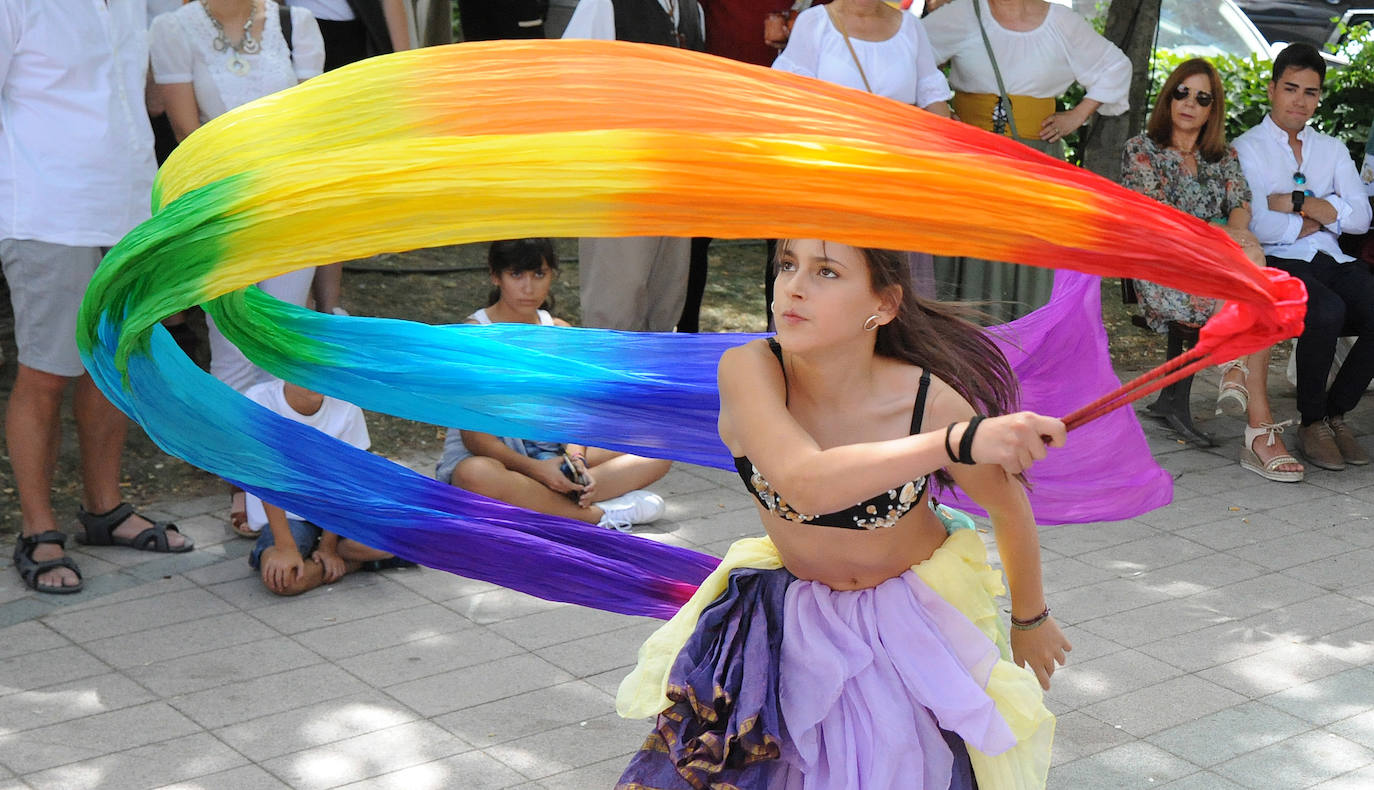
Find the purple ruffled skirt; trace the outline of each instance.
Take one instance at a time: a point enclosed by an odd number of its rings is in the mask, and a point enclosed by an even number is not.
[[[678,655],[669,674],[667,695],[672,705],[658,716],[655,728],[630,762],[616,790],[699,790],[703,788],[767,788],[780,762],[782,740],[778,698],[779,667],[782,650],[784,595],[795,577],[786,570],[738,569],[731,572],[726,592],[702,612],[693,634]]]
[[[978,628],[909,571],[874,588],[838,592],[820,583],[799,581],[785,570],[737,569],[731,573],[728,590],[705,610],[669,674],[668,697],[671,703],[617,785],[622,790],[881,790],[903,788],[970,790],[976,788],[964,741],[992,755],[1014,746],[1014,736],[983,689],[999,654],[996,647]]]

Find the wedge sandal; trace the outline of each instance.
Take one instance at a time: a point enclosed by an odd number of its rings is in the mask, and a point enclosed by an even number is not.
[[[1247,366],[1240,358],[1222,366],[1222,377],[1216,402],[1216,415],[1225,414],[1232,417],[1245,417],[1248,411],[1249,397],[1248,389],[1244,384],[1226,380],[1226,376],[1233,370],[1240,370],[1243,377],[1248,378],[1250,372]]]
[[[84,581],[80,570],[74,561],[66,556],[50,560],[38,561],[33,558],[34,550],[41,544],[55,544],[65,549],[67,535],[54,529],[31,536],[21,535],[16,544],[13,556],[14,565],[29,588],[41,593],[56,594],[71,594],[79,592],[84,588]],[[40,585],[38,581],[40,575],[57,568],[67,568],[77,576],[78,584],[74,586],[52,585]]]
[[[1279,469],[1280,465],[1301,464],[1295,457],[1286,452],[1271,459],[1267,462],[1263,462],[1253,448],[1253,441],[1267,434],[1266,446],[1275,446],[1276,436],[1283,432],[1284,427],[1292,424],[1291,419],[1280,423],[1262,423],[1260,427],[1253,428],[1247,427],[1244,432],[1244,445],[1241,450],[1240,461],[1242,467],[1266,479],[1277,482],[1302,482],[1305,477],[1305,470],[1296,471]]]
[[[115,535],[114,531],[125,521],[136,514],[134,507],[128,503],[122,503],[104,514],[93,514],[80,507],[77,519],[85,531],[84,538],[78,535],[78,541],[92,546],[125,546],[136,550],[163,553],[182,553],[191,551],[194,547],[189,537],[181,547],[172,547],[165,534],[170,530],[180,533],[176,525],[169,522],[156,522],[130,539]]]

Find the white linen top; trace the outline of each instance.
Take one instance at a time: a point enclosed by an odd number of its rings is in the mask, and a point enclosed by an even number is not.
[[[134,226],[149,217],[151,187],[156,167],[145,101],[148,54],[146,0],[48,0],[4,0],[0,10],[0,238],[35,240],[71,246],[113,246]]]
[[[933,50],[922,22],[911,14],[903,14],[900,29],[891,38],[881,41],[870,41],[849,37],[855,51],[852,56],[843,36],[835,26],[825,6],[814,6],[798,15],[786,47],[772,65],[774,69],[816,78],[864,91],[864,75],[875,94],[922,107],[949,99],[952,95],[945,77],[937,68]],[[862,77],[854,55],[862,66]]]
[[[287,403],[284,391],[284,382],[279,379],[271,379],[251,387],[244,393],[245,397],[283,417],[316,429],[361,450],[367,450],[370,446],[370,437],[363,412],[358,406],[326,395],[321,406],[314,414],[307,415],[297,412]],[[251,493],[246,496],[245,502],[249,528],[260,530],[267,526],[268,522],[261,500]],[[287,511],[286,518],[300,520],[300,516]]]
[[[470,314],[467,318],[468,321],[481,325],[489,325],[493,323],[490,318],[487,312],[487,308],[481,308]],[[540,326],[556,326],[557,324],[551,314],[545,310],[540,309],[536,311]]]
[[[310,11],[317,20],[334,21],[346,21],[355,19],[356,15],[346,0],[286,0],[286,5],[303,8]]]
[[[1130,60],[1120,49],[1095,31],[1088,22],[1068,8],[1051,2],[1045,20],[1034,30],[1022,32],[1005,29],[994,18],[986,0],[952,0],[923,19],[938,63],[950,62],[949,82],[956,90],[966,93],[999,94],[998,87],[972,2],[981,3],[982,18],[1008,94],[1057,99],[1075,81],[1084,86],[1087,98],[1102,102],[1098,114],[1112,116],[1127,111],[1132,70]]]
[[[282,32],[278,4],[265,0],[266,12],[260,52],[238,56],[251,65],[246,74],[233,74],[228,67],[231,53],[215,51],[213,44],[218,32],[201,2],[190,2],[178,10],[155,18],[149,35],[154,79],[159,84],[192,83],[202,124],[243,104],[297,84],[322,73],[324,60],[323,40],[313,16],[303,8],[291,8],[293,50],[289,51]]]
[[[183,0],[147,0],[148,15],[149,23],[153,19],[162,14],[174,11],[180,8],[183,4]]]
[[[613,0],[580,0],[563,33],[562,38],[570,39],[616,40]],[[679,3],[674,0],[659,0],[660,5],[671,17],[675,25],[679,23]],[[698,22],[704,39],[705,32],[704,11],[698,2]]]
[[[1319,251],[1339,262],[1355,260],[1341,251],[1337,239],[1341,233],[1364,234],[1371,225],[1371,207],[1365,187],[1345,145],[1335,138],[1318,132],[1309,125],[1299,132],[1303,161],[1298,163],[1289,142],[1288,134],[1266,114],[1262,122],[1244,133],[1233,142],[1253,195],[1250,229],[1262,244],[1266,255],[1287,259],[1311,261]],[[1297,238],[1304,221],[1300,214],[1276,212],[1268,208],[1267,197],[1274,194],[1288,194],[1300,188],[1295,181],[1295,173],[1301,171],[1306,181],[1302,188],[1332,204],[1337,211],[1337,220],[1304,238]]]

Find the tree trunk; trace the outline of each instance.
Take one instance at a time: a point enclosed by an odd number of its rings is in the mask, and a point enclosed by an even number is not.
[[[1121,159],[1125,141],[1143,129],[1148,109],[1146,103],[1150,86],[1150,65],[1159,18],[1161,0],[1113,0],[1109,10],[1104,35],[1124,51],[1132,63],[1133,75],[1129,99],[1130,109],[1122,115],[1110,117],[1097,116],[1088,131],[1083,151],[1083,167],[1114,181],[1120,181]]]

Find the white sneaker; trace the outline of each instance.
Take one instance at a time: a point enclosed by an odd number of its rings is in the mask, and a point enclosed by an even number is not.
[[[614,498],[598,503],[599,507],[603,509],[603,515],[599,521],[598,526],[625,532],[629,532],[632,525],[650,523],[662,517],[665,511],[665,503],[662,497],[647,490],[635,490]]]

